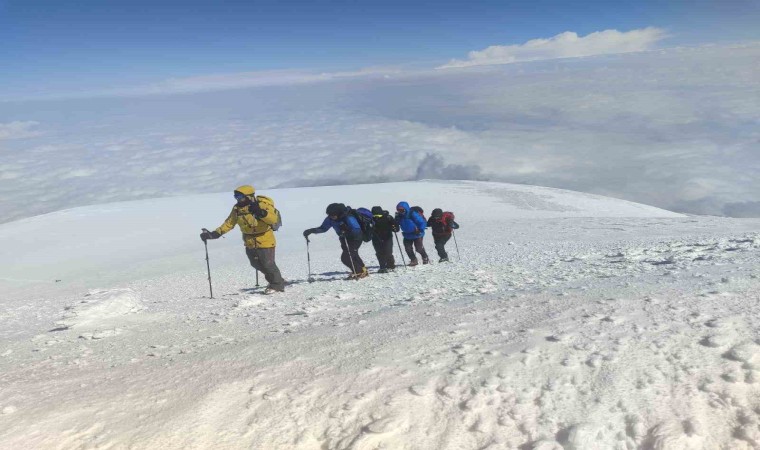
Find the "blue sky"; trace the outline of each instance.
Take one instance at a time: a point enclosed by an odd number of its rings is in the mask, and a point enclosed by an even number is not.
[[[668,32],[668,45],[685,45],[758,39],[760,14],[757,0],[698,1],[649,1],[623,2],[601,1],[572,2],[547,0],[521,1],[314,1],[302,2],[268,1],[81,0],[67,3],[59,0],[0,0],[0,95],[19,97],[155,82],[167,78],[277,69],[347,70],[367,66],[437,64],[492,45],[519,44],[534,38],[546,38],[568,30],[583,35],[607,29],[628,30],[655,26]]]

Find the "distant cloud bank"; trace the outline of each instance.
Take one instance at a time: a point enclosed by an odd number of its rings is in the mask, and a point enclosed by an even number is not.
[[[163,196],[228,191],[238,185],[252,183],[259,189],[333,184],[338,185],[421,179],[481,179],[548,186],[622,198],[680,212],[738,216],[760,216],[760,160],[758,126],[760,122],[760,80],[757,76],[760,42],[740,45],[684,48],[455,70],[418,70],[388,75],[384,70],[317,77],[331,81],[318,83],[297,77],[215,76],[178,80],[172,89],[188,90],[183,94],[7,103],[0,104],[0,222],[82,205]]]
[[[368,80],[415,76],[429,72],[431,67],[423,68],[419,66],[414,70],[404,70],[396,66],[368,67],[350,71],[273,70],[214,74],[171,78],[141,85],[116,87],[94,91],[71,92],[32,98],[14,97],[12,101],[56,98],[129,97],[219,91],[236,89],[277,86],[292,86],[356,80]],[[667,37],[666,31],[655,26],[623,32],[611,29],[591,33],[585,36],[569,31],[547,38],[532,39],[522,44],[508,45],[496,45],[470,52],[465,60],[454,59],[434,69],[446,69],[496,65],[523,62],[637,52],[653,49],[658,42]]]
[[[607,54],[624,53],[643,51],[652,49],[655,44],[667,36],[664,30],[652,27],[624,32],[611,29],[592,33],[585,36],[579,36],[574,32],[565,32],[546,39],[534,39],[518,45],[495,45],[479,51],[470,51],[466,60],[453,59],[448,63],[439,67],[440,69],[503,64],[561,58],[590,56]]]
[[[138,94],[163,93],[179,93],[198,92],[257,87],[307,84],[362,77],[371,77],[394,72],[393,69],[368,68],[355,71],[333,72],[313,72],[290,70],[248,72],[169,79],[161,83],[136,89],[134,92]]]
[[[33,129],[40,123],[33,121],[14,121],[9,123],[0,123],[0,140],[20,139],[34,136],[38,133]]]

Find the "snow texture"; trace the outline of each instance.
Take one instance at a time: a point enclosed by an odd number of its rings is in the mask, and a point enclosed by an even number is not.
[[[283,212],[284,226],[278,234],[278,263],[290,285],[284,294],[263,296],[243,253],[238,230],[208,244],[215,298],[209,299],[204,250],[197,233],[221,223],[233,201],[231,193],[85,207],[0,225],[2,288],[0,371],[0,448],[498,449],[760,449],[760,221],[686,216],[619,200],[547,188],[476,182],[420,182],[265,191]],[[338,261],[338,241],[332,233],[312,237],[310,248],[315,282],[309,284],[302,229],[320,224],[326,204],[337,200],[355,206],[394,205],[398,200],[455,211],[462,227],[447,248],[454,262],[419,266],[378,275],[371,246],[360,249],[373,274],[361,281],[345,281],[346,270]]]

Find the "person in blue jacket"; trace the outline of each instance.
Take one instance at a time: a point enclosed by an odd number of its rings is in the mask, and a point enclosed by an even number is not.
[[[319,227],[307,229],[302,234],[308,239],[308,235],[324,233],[331,228],[338,234],[341,244],[342,251],[341,258],[342,263],[348,267],[351,271],[350,279],[360,279],[368,276],[368,271],[358,252],[358,250],[363,242],[361,226],[358,221],[353,215],[348,214],[348,209],[343,203],[333,203],[327,206],[326,212],[327,216]]]
[[[416,249],[422,258],[423,264],[429,264],[429,259],[424,247],[423,239],[427,224],[424,218],[416,211],[412,210],[407,202],[401,201],[397,206],[396,221],[402,232],[405,249],[410,259],[410,266],[415,266],[419,263],[414,251]]]

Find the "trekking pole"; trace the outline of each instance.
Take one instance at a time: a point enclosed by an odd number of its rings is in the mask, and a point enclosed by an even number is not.
[[[404,254],[399,240],[396,232],[392,233],[394,234],[396,240],[401,256],[404,267],[407,268],[407,266],[405,262]]]
[[[307,281],[310,283],[315,281],[312,276],[310,261],[310,251],[309,246],[310,242],[307,236],[306,238],[307,254],[308,273],[308,277]]]
[[[253,236],[254,242],[255,256],[254,258],[257,262],[257,266],[259,262],[258,244],[257,239],[255,235]],[[259,288],[259,271],[257,267],[255,267],[256,276],[255,277],[256,284],[254,285]],[[253,203],[254,201],[257,205],[259,203],[254,194],[253,199]],[[249,206],[249,211],[251,211],[250,208]],[[255,214],[254,217],[255,219]]]
[[[257,264],[259,264],[259,258],[258,247],[257,238],[254,234],[253,240],[254,238],[254,243],[255,255],[254,259],[256,260]],[[258,268],[255,268],[256,274],[256,279],[255,277],[256,282],[255,286],[259,288],[259,272]]]
[[[452,236],[454,239],[455,245],[457,250],[458,260],[459,261],[461,261],[461,256],[457,242],[454,230],[452,228]]]
[[[351,252],[351,250],[349,246],[347,238],[346,238],[344,234],[343,239],[343,241],[351,263],[351,267],[354,275],[357,273],[355,267],[355,266]]]
[[[207,242],[205,239],[204,242],[206,257],[207,266],[208,278],[210,293],[210,298],[213,299],[213,293],[211,280],[210,269],[210,265],[208,251]],[[202,229],[203,232],[207,232],[209,231],[205,229],[206,228]]]

